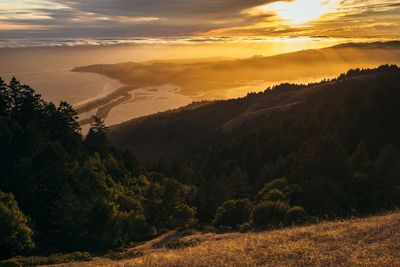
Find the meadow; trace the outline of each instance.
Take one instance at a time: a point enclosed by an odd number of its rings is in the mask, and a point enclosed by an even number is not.
[[[400,266],[400,212],[385,214],[385,215],[339,221],[323,222],[308,226],[296,227],[256,233],[198,234],[182,237],[174,231],[149,242],[126,251],[127,258],[120,260],[97,258],[89,262],[58,265],[68,267],[99,266],[381,266]]]

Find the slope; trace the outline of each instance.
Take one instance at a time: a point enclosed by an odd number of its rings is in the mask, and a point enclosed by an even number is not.
[[[332,222],[324,222],[309,226],[289,228],[267,232],[240,234],[242,233],[216,234],[196,234],[189,236],[177,238],[164,242],[171,234],[166,235],[125,252],[125,259],[113,260],[98,258],[91,262],[66,264],[61,266],[77,267],[90,266],[400,266],[400,213],[393,213],[380,216]],[[183,247],[173,249],[174,245],[180,243]],[[158,246],[161,242],[163,246]]]

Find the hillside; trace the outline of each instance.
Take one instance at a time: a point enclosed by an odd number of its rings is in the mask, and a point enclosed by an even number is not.
[[[297,227],[267,232],[243,234],[239,233],[221,234],[197,234],[180,238],[171,238],[171,233],[120,254],[123,259],[115,261],[102,258],[97,258],[90,262],[58,265],[67,267],[102,266],[380,266],[400,266],[400,213],[394,213],[380,216],[342,221],[324,222],[314,225],[302,227]],[[172,249],[168,248],[180,243],[184,248]]]
[[[170,159],[185,151],[197,150],[203,147],[204,142],[213,142],[244,124],[261,118],[262,122],[259,126],[252,124],[256,129],[269,120],[268,114],[273,114],[274,118],[284,111],[295,113],[296,108],[307,106],[313,101],[313,97],[321,96],[321,101],[327,104],[331,104],[341,98],[352,87],[356,87],[355,91],[361,91],[372,81],[386,78],[383,76],[392,75],[382,68],[374,71],[357,73],[357,71],[349,72],[349,75],[338,79],[305,85],[283,84],[268,89],[260,93],[249,94],[247,97],[222,101],[209,102],[202,105],[191,106],[174,111],[163,113],[126,122],[112,127],[110,138],[114,145],[121,148],[131,150],[141,161],[157,161],[161,159]],[[399,73],[398,69],[394,71],[398,80]]]
[[[240,87],[252,85],[254,88],[284,81],[299,80],[312,80],[316,78],[335,76],[351,68],[361,68],[372,67],[382,64],[400,64],[400,41],[393,41],[384,43],[351,43],[315,50],[306,50],[272,56],[258,56],[242,59],[228,59],[204,61],[205,60],[176,61],[129,62],[125,63],[84,66],[76,68],[72,71],[99,73],[120,81],[131,87],[150,86],[157,86],[165,84],[172,84],[181,87],[181,93],[192,96],[198,99],[215,98],[218,94],[223,95],[224,90],[233,90]],[[125,93],[132,89],[126,88]]]
[[[101,74],[120,81],[126,85],[108,95],[79,107],[78,114],[84,114],[89,111],[101,118],[105,119],[112,115],[114,110],[119,109],[119,114],[126,114],[124,120],[118,120],[118,122],[126,121],[136,116],[128,114],[128,110],[132,107],[138,108],[139,103],[135,102],[141,98],[140,89],[159,88],[166,85],[173,86],[177,96],[196,101],[224,99],[230,99],[243,96],[252,91],[259,92],[274,84],[285,82],[297,82],[301,83],[318,81],[324,78],[337,76],[351,68],[366,68],[375,67],[382,64],[400,64],[400,42],[394,41],[383,43],[345,44],[338,46],[315,50],[307,50],[272,56],[258,56],[242,59],[216,59],[180,60],[141,62],[133,62],[84,66],[76,68],[72,71],[81,72],[91,72]],[[81,125],[88,123],[91,120],[81,120]]]
[[[182,109],[141,119],[109,131],[100,118],[95,118],[87,136],[83,137],[77,119],[77,112],[65,101],[58,106],[46,102],[31,88],[12,79],[8,85],[0,79],[0,150],[7,152],[0,155],[0,241],[0,260],[40,264],[71,261],[77,259],[90,259],[91,255],[103,255],[108,252],[131,247],[135,244],[148,241],[168,230],[205,228],[211,232],[239,231],[248,232],[312,223],[320,219],[335,219],[379,213],[383,210],[393,210],[400,206],[400,123],[398,119],[400,96],[400,69],[394,65],[384,65],[375,69],[351,70],[335,79],[317,84],[302,85],[284,84],[257,94],[250,94],[245,98],[209,103],[198,103]],[[143,164],[143,156],[161,157],[164,153],[168,158]],[[170,246],[194,245],[196,241],[187,240]],[[159,243],[161,247],[178,236],[173,234]],[[119,141],[120,150],[109,142],[109,136],[113,142]],[[115,252],[108,257],[120,258],[125,256]],[[152,153],[138,153],[137,148],[146,149]],[[126,150],[132,149],[139,161]],[[128,256],[142,255],[132,251]]]
[[[197,193],[193,201],[200,222],[209,223],[215,218],[218,208],[226,201],[248,198],[258,203],[263,199],[282,199],[289,202],[291,206],[300,206],[314,216],[341,216],[355,211],[379,211],[383,204],[396,203],[399,199],[399,148],[400,125],[398,120],[400,95],[400,69],[396,66],[382,66],[371,70],[352,70],[336,79],[315,84],[301,85],[284,84],[257,94],[251,94],[244,98],[216,102],[193,109],[166,113],[126,123],[112,129],[110,137],[112,143],[122,149],[129,149],[142,162],[148,161],[153,170],[175,178],[182,183],[195,186]],[[264,195],[271,190],[277,190],[278,197]]]

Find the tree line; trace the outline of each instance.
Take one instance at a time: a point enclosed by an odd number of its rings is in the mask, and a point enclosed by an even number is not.
[[[77,118],[77,114],[70,104],[62,101],[58,106],[46,102],[27,85],[23,85],[14,78],[7,84],[0,79],[0,250],[0,259],[27,253],[47,254],[57,252],[85,251],[94,252],[104,251],[108,249],[126,247],[134,243],[152,238],[160,229],[167,228],[184,227],[194,222],[196,210],[187,204],[192,197],[194,188],[182,184],[173,179],[168,179],[162,175],[145,170],[139,166],[134,157],[128,153],[113,148],[109,143],[107,137],[108,129],[101,120],[94,118],[93,124],[87,135],[83,137]]]
[[[321,83],[323,89],[307,95],[302,101],[289,109],[272,111],[248,122],[230,132],[215,132],[204,138],[200,146],[195,148],[189,147],[170,160],[161,160],[156,166],[157,170],[175,178],[180,182],[197,186],[198,193],[192,205],[197,208],[199,222],[206,223],[215,222],[215,214],[228,209],[232,209],[233,201],[244,200],[251,203],[248,214],[258,206],[272,206],[271,202],[279,202],[285,206],[275,207],[287,211],[291,208],[302,209],[310,217],[335,217],[353,214],[367,214],[396,207],[400,204],[400,105],[400,69],[396,66],[385,65],[375,69],[356,69],[342,75],[337,79]],[[295,91],[305,87],[285,84],[258,94],[250,94],[246,98],[237,100],[238,105],[258,97],[273,96],[291,90]],[[173,129],[167,129],[169,138],[173,141]],[[223,107],[224,102],[211,108],[218,113],[218,105]],[[198,121],[202,120],[201,114],[195,114]],[[243,207],[243,203],[239,202],[238,208]],[[317,85],[312,83],[310,90]]]

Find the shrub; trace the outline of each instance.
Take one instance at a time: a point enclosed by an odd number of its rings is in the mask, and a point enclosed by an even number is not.
[[[191,207],[186,204],[179,203],[176,207],[175,205],[173,217],[171,224],[176,227],[188,228],[189,227],[193,226],[196,222],[195,218],[196,216],[196,209]]]
[[[213,224],[218,227],[223,226],[235,227],[249,221],[250,217],[253,207],[252,203],[247,199],[241,199],[237,200],[230,200],[224,203],[218,209],[214,219]]]
[[[77,262],[88,261],[92,260],[92,256],[88,253],[84,252],[74,252],[76,253],[64,254],[55,254],[48,257],[41,257],[37,256],[27,257],[16,257],[0,262],[0,267],[10,267],[31,266],[46,265],[55,264],[59,264],[71,262]]]
[[[285,222],[285,218],[289,208],[288,204],[279,201],[277,202],[265,201],[255,207],[252,216],[252,220],[254,225],[258,227],[264,227],[273,226],[281,224]]]
[[[21,212],[15,199],[13,194],[0,192],[0,259],[8,258],[16,255],[22,253],[27,252],[34,248],[34,243],[32,239],[33,232],[28,225],[28,220],[26,216]]]
[[[265,184],[262,190],[258,193],[258,197],[261,199],[263,199],[273,190],[278,190],[284,195],[288,194],[290,191],[291,190],[287,180],[286,178],[280,178],[278,179],[273,180],[270,182]]]
[[[292,223],[299,223],[303,222],[306,218],[307,216],[305,211],[303,207],[298,206],[294,206],[287,211],[287,220]]]
[[[264,196],[264,200],[269,201],[280,201],[284,202],[286,201],[286,197],[285,196],[281,191],[277,189],[274,189],[270,191]]]
[[[239,230],[241,233],[248,232],[251,230],[252,230],[252,226],[250,222],[245,222],[247,223],[244,223],[239,226]]]

